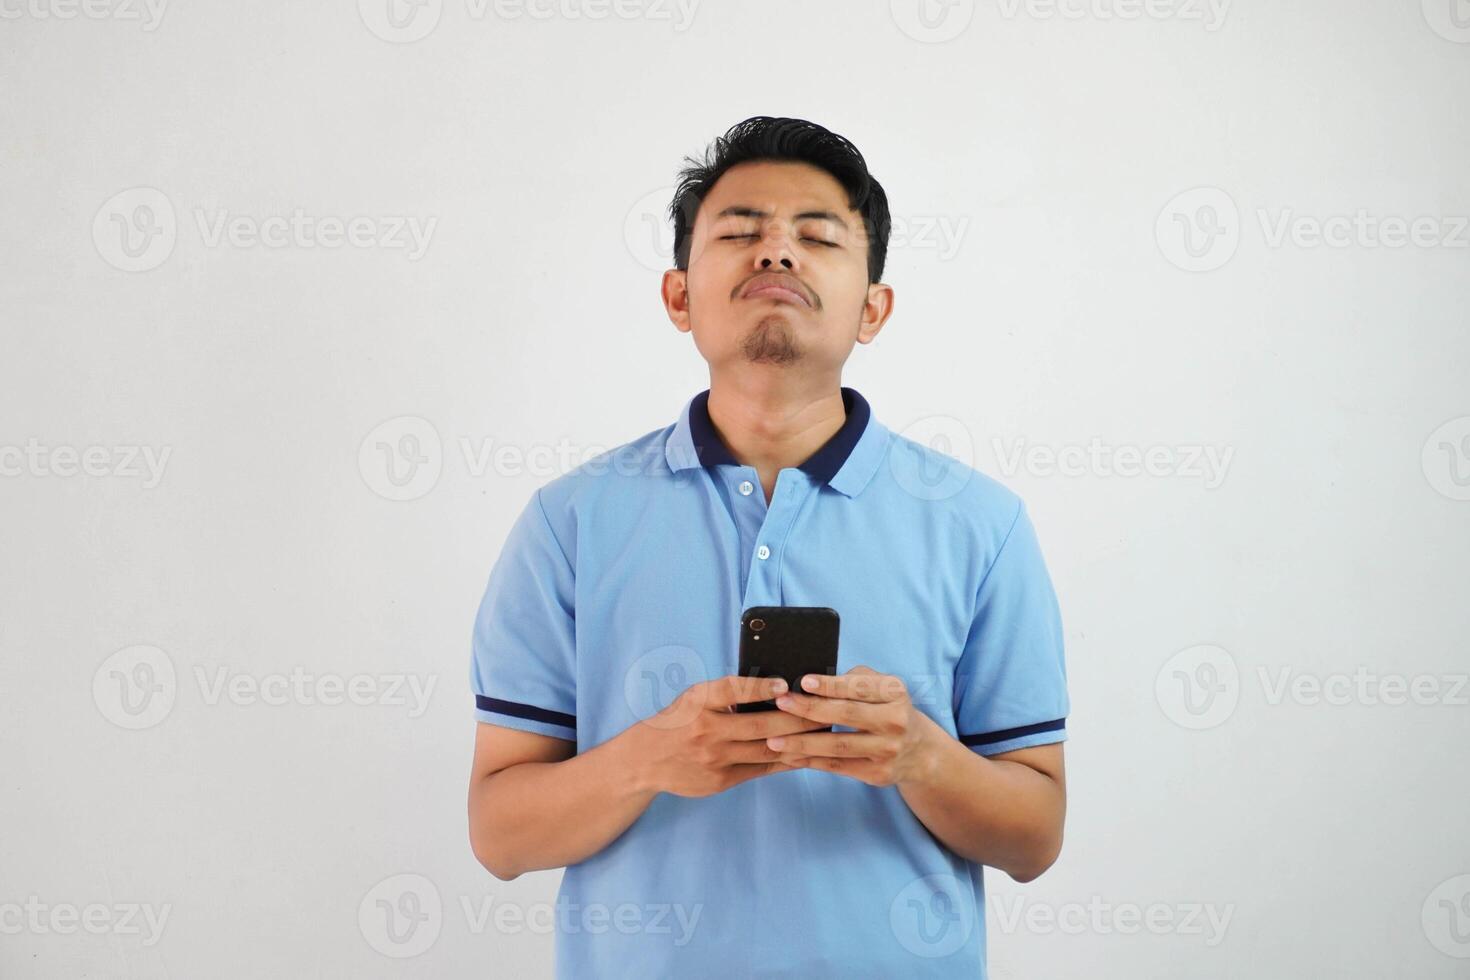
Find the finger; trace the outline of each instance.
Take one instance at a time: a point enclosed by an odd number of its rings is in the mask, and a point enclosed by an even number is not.
[[[783,712],[825,723],[838,724],[864,731],[876,731],[882,720],[883,706],[841,698],[832,698],[792,693],[787,693],[777,700],[778,708]]]
[[[734,675],[728,675],[703,683],[708,686],[703,703],[707,708],[721,710],[729,708],[736,704],[767,700],[786,689],[785,681],[780,678],[763,678]]]
[[[902,678],[892,675],[878,673],[859,665],[844,675],[806,674],[801,680],[801,690],[811,694],[832,698],[841,698],[870,703],[884,703],[903,699],[907,694],[907,688]]]
[[[870,785],[879,786],[892,784],[892,777],[885,772],[883,764],[869,759],[863,759],[814,756],[803,759],[796,767],[821,770],[854,778]]]
[[[793,767],[779,761],[774,761],[769,763],[744,764],[732,766],[727,771],[731,777],[731,787],[757,777],[791,769]]]
[[[889,738],[880,735],[850,732],[834,732],[780,736],[767,739],[766,746],[784,756],[788,755],[878,759],[892,753],[892,744]]]
[[[723,722],[722,736],[734,741],[764,740],[769,737],[787,735],[805,731],[811,731],[826,727],[824,723],[820,723],[783,711],[777,710],[729,715]]]
[[[734,741],[721,748],[719,756],[725,763],[733,765],[744,764],[766,763],[779,760],[781,753],[774,750],[764,741]]]

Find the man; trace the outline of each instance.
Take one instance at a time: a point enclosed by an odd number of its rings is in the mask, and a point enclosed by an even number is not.
[[[1019,498],[979,472],[888,429],[840,373],[855,343],[871,344],[893,311],[893,289],[881,283],[890,220],[885,194],[849,141],[805,120],[757,117],[739,123],[684,172],[673,203],[676,267],[663,275],[662,296],[669,317],[709,364],[710,387],[686,402],[677,420],[542,486],[520,514],[493,569],[474,624],[472,674],[478,724],[468,804],[474,854],[497,879],[565,865],[555,918],[558,977],[984,977],[983,864],[1029,882],[1053,863],[1061,846],[1065,801],[1062,746],[1068,707],[1059,610],[1034,529]],[[755,605],[832,606],[840,616],[839,672],[778,698],[779,711],[736,713],[732,706],[781,694],[780,682],[736,676],[740,612]]]

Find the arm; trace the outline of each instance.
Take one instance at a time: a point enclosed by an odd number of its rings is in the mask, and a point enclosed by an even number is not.
[[[527,871],[564,866],[585,860],[608,846],[633,824],[660,792],[692,797],[709,796],[755,777],[790,768],[765,743],[766,738],[811,730],[811,722],[774,711],[740,715],[732,710],[735,703],[764,700],[785,689],[780,679],[729,676],[692,685],[653,718],[633,724],[618,735],[579,755],[572,741],[480,722],[469,794],[470,839],[475,856],[495,877],[508,881]]]
[[[954,737],[925,714],[916,721],[930,764],[918,767],[917,779],[899,789],[913,811],[935,835],[962,856],[1005,870],[1015,881],[1030,881],[1055,862],[1062,845],[1065,799],[1062,744],[1069,704],[1066,688],[1064,638],[1059,606],[1035,529],[1023,504],[1017,502],[1009,529],[998,544],[983,540],[980,547],[996,549],[977,591],[973,622],[955,669],[953,696]]]
[[[802,685],[811,694],[791,693],[776,699],[782,710],[814,721],[850,727],[853,731],[805,734],[769,739],[768,743],[789,766],[821,769],[858,779],[873,786],[896,786],[913,813],[942,844],[971,861],[1000,868],[1020,882],[1034,880],[1054,862],[1061,849],[1065,796],[1061,743],[1051,743],[1002,752],[988,758],[971,749],[914,706],[902,679],[858,665],[842,676],[807,674]]]
[[[953,851],[974,862],[1002,869],[1019,883],[1034,880],[1055,862],[1062,845],[1066,801],[1062,743],[1023,748],[986,758],[949,735],[926,715],[916,711],[918,724],[931,730],[924,738],[925,745],[913,777],[896,784],[908,806],[933,835]]]
[[[469,796],[470,839],[475,856],[496,878],[509,881],[528,870],[564,866],[586,859],[617,839],[644,811],[657,793],[642,782],[629,754],[628,731],[580,755],[572,741],[483,723],[478,723]]]

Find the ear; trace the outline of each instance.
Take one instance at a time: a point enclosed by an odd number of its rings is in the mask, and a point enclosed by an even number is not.
[[[865,305],[862,310],[857,341],[864,344],[872,343],[893,312],[894,304],[894,292],[891,286],[881,283],[869,284]]]
[[[668,316],[678,330],[687,333],[691,331],[691,325],[689,309],[689,295],[687,285],[687,270],[669,269],[663,275],[661,286],[661,295]]]

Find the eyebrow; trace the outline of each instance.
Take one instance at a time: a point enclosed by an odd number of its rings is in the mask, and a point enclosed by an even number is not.
[[[716,220],[726,217],[743,217],[759,219],[769,217],[771,213],[747,206],[736,205],[724,209],[715,216]],[[831,211],[819,210],[801,212],[794,217],[798,221],[810,219],[830,221],[846,227],[846,222],[843,217]]]

